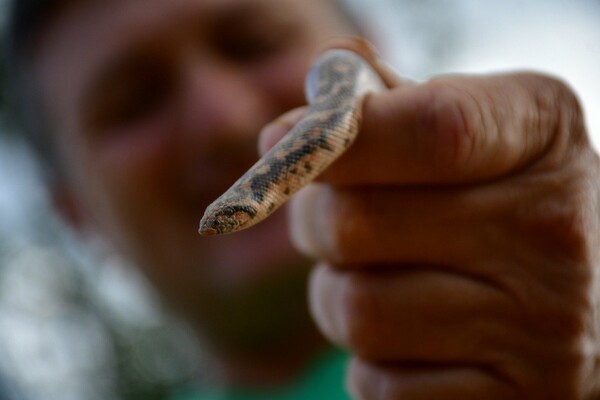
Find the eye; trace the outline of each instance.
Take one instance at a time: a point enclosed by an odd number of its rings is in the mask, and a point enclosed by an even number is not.
[[[121,125],[134,123],[148,116],[158,110],[166,102],[170,92],[171,86],[167,75],[159,73],[158,71],[146,70],[141,72],[122,83],[121,88],[116,88],[110,103],[106,105],[105,114],[101,117],[105,124]]]
[[[268,16],[249,18],[245,15],[244,18],[224,26],[217,27],[213,33],[213,42],[218,52],[225,58],[235,62],[250,64],[268,60],[271,57],[275,56],[291,47],[296,39],[298,30],[294,21]],[[236,27],[232,29],[232,25]]]
[[[221,51],[223,55],[232,60],[240,62],[249,63],[256,62],[267,58],[277,53],[282,48],[285,43],[285,39],[269,33],[254,34],[237,37],[230,37],[226,40],[222,40],[221,45]]]
[[[121,127],[133,124],[151,116],[162,108],[168,101],[174,89],[173,80],[170,76],[168,69],[164,68],[157,64],[136,62],[122,69],[113,74],[99,86],[92,97],[92,101],[87,113],[87,121],[93,128],[104,128]]]

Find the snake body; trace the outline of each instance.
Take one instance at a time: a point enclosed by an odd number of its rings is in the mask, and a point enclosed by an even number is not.
[[[250,227],[263,220],[283,204],[298,190],[313,180],[349,148],[358,133],[362,115],[362,104],[366,94],[383,90],[385,86],[379,76],[367,62],[355,53],[348,50],[335,49],[325,52],[316,61],[307,75],[305,87],[309,107],[303,118],[268,152],[221,196],[208,206],[200,223],[199,233],[203,235],[211,235],[231,233]]]

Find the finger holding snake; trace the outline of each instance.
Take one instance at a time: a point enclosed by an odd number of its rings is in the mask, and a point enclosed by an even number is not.
[[[356,356],[348,375],[348,386],[360,399],[514,399],[592,399],[600,373],[594,364],[598,348],[598,296],[594,294],[600,257],[598,157],[589,144],[577,98],[564,84],[553,78],[531,73],[477,76],[447,76],[416,85],[401,85],[365,98],[362,127],[353,146],[313,183],[293,198],[290,214],[292,238],[301,250],[320,260],[311,280],[311,308],[318,325],[330,339],[351,350]],[[295,121],[297,113],[265,130],[267,142]]]

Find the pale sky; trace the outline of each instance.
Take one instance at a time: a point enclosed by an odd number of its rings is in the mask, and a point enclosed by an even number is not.
[[[600,149],[600,0],[509,0],[496,1],[468,0],[451,1],[433,0],[380,0],[369,4],[380,4],[384,7],[369,7],[364,10],[367,16],[375,21],[380,30],[386,50],[401,73],[421,80],[440,73],[482,73],[524,69],[541,71],[558,76],[574,88],[584,106],[590,134],[596,149]],[[365,0],[354,0],[357,6],[364,6]],[[442,56],[431,56],[437,52]]]

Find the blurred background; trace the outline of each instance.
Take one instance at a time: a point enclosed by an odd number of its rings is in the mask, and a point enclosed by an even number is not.
[[[202,353],[193,343],[183,323],[168,315],[139,276],[120,260],[111,258],[99,260],[70,233],[52,212],[40,181],[38,168],[19,140],[19,135],[0,123],[0,399],[161,399],[170,388],[189,382],[201,367]],[[600,145],[600,0],[506,0],[499,2],[472,0],[348,0],[349,5],[377,40],[382,51],[401,74],[417,80],[424,80],[433,75],[449,73],[481,73],[519,69],[539,70],[561,77],[575,89],[584,105],[590,134],[597,149]],[[0,0],[0,16],[4,15],[6,0]],[[0,122],[5,121],[4,108],[0,108]]]

